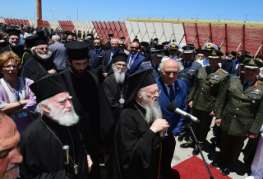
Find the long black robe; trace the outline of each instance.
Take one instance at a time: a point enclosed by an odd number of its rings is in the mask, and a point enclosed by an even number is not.
[[[160,140],[161,140],[159,135],[151,131],[149,126],[144,119],[145,111],[142,107],[137,104],[133,104],[132,106],[126,108],[122,111],[116,132],[115,140],[115,153],[114,160],[116,160],[114,163],[114,173],[112,178],[117,179],[157,179],[160,153]]]
[[[115,79],[114,74],[109,75],[111,76],[106,77],[106,78],[103,83],[103,88],[107,99],[111,107],[112,112],[116,120],[117,118],[118,120],[120,113],[121,109],[123,108],[123,104],[119,104],[121,103],[119,101],[121,97],[124,98],[124,84],[118,84]]]
[[[80,129],[84,139],[86,147],[89,151],[94,164],[92,168],[92,175],[98,178],[99,168],[99,164],[104,158],[104,153],[108,153],[112,148],[113,140],[114,119],[111,112],[109,103],[106,99],[102,86],[98,82],[97,78],[92,73],[88,71],[81,76],[75,75],[71,70],[66,70],[61,73],[66,83],[68,90],[72,96],[72,101],[77,113],[80,117]]]
[[[27,128],[22,137],[21,144],[21,152],[23,156],[23,161],[20,168],[21,179],[84,179],[88,178],[87,168],[88,170],[87,161],[87,155],[76,125],[69,127],[62,126],[45,117],[43,117],[36,120]],[[62,148],[64,144],[69,146],[69,152],[70,156],[74,159],[75,163],[79,165],[78,175],[66,175],[69,171],[64,164],[66,156],[65,152]]]
[[[52,57],[46,60],[42,60],[40,59],[34,55],[30,54],[27,60],[25,61],[21,71],[21,76],[28,78],[34,81],[36,81],[43,77],[43,76],[47,75],[49,70],[54,69],[56,69],[54,62],[53,64],[53,59]]]

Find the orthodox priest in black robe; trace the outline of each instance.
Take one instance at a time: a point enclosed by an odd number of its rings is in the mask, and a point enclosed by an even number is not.
[[[36,115],[36,120],[27,128],[22,137],[21,144],[21,152],[23,156],[23,161],[21,165],[20,172],[22,179],[87,179],[90,166],[92,162],[84,146],[81,135],[78,128],[78,122],[79,118],[75,112],[71,101],[71,97],[64,86],[63,81],[59,75],[53,75],[41,79],[32,84],[30,87],[35,94],[39,103],[36,110],[40,113],[37,117]]]
[[[43,36],[41,36],[37,34],[27,38],[27,41],[30,41],[30,47],[31,45],[30,53],[27,53],[26,58],[23,58],[23,65],[21,71],[21,76],[26,77],[34,81],[36,81],[48,74],[52,74],[56,73],[57,70],[55,64],[53,63],[53,59],[52,52],[49,50],[48,45],[48,38],[42,35]]]
[[[116,128],[114,162],[114,173],[112,178],[117,179],[159,179],[160,175],[161,138],[160,135],[164,135],[165,131],[169,126],[166,120],[162,119],[161,110],[156,100],[159,95],[158,87],[153,77],[151,70],[145,70],[147,71],[137,72],[129,77],[127,80],[127,97],[126,106],[121,113],[119,122]]]
[[[121,53],[114,56],[113,55],[112,63],[112,67],[113,73],[106,77],[104,81],[103,82],[103,86],[106,97],[110,105],[112,113],[113,113],[115,119],[118,119],[121,111],[123,107],[125,100],[124,101],[125,83],[126,78],[127,62],[127,55],[123,53]]]
[[[108,101],[107,101],[102,87],[99,83],[96,77],[89,69],[88,43],[84,42],[73,41],[66,44],[68,56],[69,69],[62,72],[62,75],[66,83],[67,88],[72,96],[73,98],[73,103],[77,113],[80,117],[80,129],[83,136],[84,141],[88,150],[89,150],[94,164],[92,169],[91,174],[94,178],[99,178],[100,169],[99,164],[105,165],[106,160],[105,155],[112,147],[114,118],[113,118]]]

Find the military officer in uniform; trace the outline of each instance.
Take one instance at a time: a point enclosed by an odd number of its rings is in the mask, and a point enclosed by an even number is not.
[[[243,145],[244,140],[247,138],[256,138],[259,133],[261,126],[263,122],[263,86],[262,82],[257,79],[259,72],[259,68],[262,64],[257,63],[254,59],[251,58],[244,61],[244,76],[242,81],[239,77],[233,76],[225,84],[216,101],[215,108],[214,113],[215,111],[216,121],[215,119],[216,124],[220,124],[222,129],[222,139],[221,150],[218,157],[217,161],[224,175],[228,175],[232,166],[238,158]]]
[[[206,137],[210,129],[211,122],[213,117],[213,111],[215,102],[217,96],[220,91],[220,87],[224,85],[221,85],[227,80],[229,76],[228,72],[227,72],[218,66],[221,61],[222,52],[217,50],[213,50],[208,57],[210,65],[199,69],[195,78],[193,87],[188,97],[189,105],[192,109],[192,114],[200,119],[200,123],[193,124],[193,128],[196,135],[199,141],[204,145],[206,141]],[[199,150],[195,147],[193,154],[197,154]]]

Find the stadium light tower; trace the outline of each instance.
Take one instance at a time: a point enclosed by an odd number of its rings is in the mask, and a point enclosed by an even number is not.
[[[37,23],[37,27],[40,27],[42,23],[42,0],[36,0],[36,8],[37,18],[36,21],[37,19],[36,25]]]

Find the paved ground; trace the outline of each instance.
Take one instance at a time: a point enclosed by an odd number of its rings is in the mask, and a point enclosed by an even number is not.
[[[173,160],[172,162],[172,166],[173,166],[179,163],[192,156],[192,148],[181,148],[180,145],[182,143],[184,143],[184,140],[183,142],[179,142],[177,139],[176,147]],[[232,172],[231,172],[229,176],[233,178],[231,179],[245,179],[247,175],[248,174],[242,175],[240,175],[236,173]],[[209,163],[213,162],[212,161],[208,159],[208,153],[204,152],[203,152],[207,162]],[[210,139],[212,135],[211,132],[208,135],[208,139]],[[242,153],[239,159],[241,162],[243,157]],[[201,158],[201,156],[199,153],[198,157]]]

